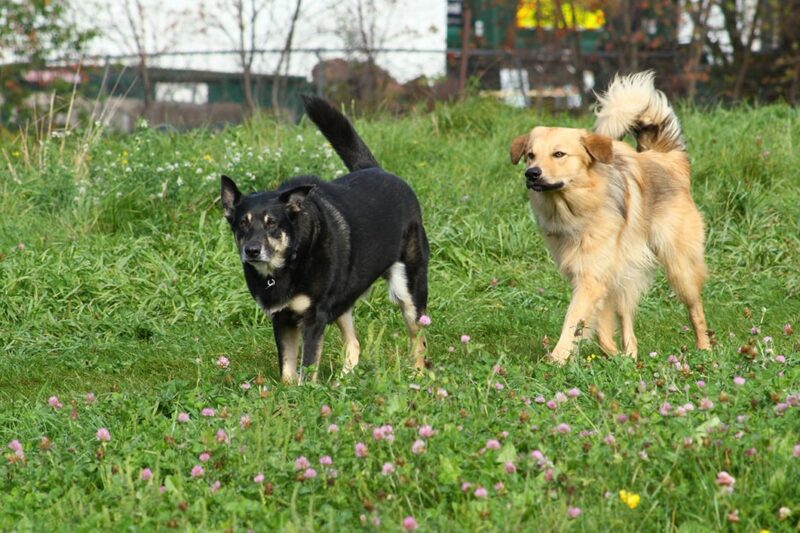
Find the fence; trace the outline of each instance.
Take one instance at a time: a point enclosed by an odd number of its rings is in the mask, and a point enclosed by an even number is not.
[[[465,65],[466,81],[458,81],[463,56],[460,49],[383,48],[369,52],[375,64],[356,57],[352,50],[340,48],[295,48],[291,53],[302,58],[289,77],[274,76],[263,69],[252,74],[254,92],[265,96],[257,99],[261,107],[274,107],[270,97],[272,85],[277,80],[289,80],[294,89],[278,93],[277,106],[296,110],[297,93],[307,91],[342,101],[352,100],[379,105],[401,105],[423,98],[438,100],[459,97],[468,87],[484,95],[501,98],[513,105],[540,105],[544,101],[553,101],[555,106],[579,107],[597,79],[606,80],[614,70],[614,54],[600,52],[589,56],[581,69],[581,79],[577,84],[573,57],[568,50],[469,50]],[[234,50],[171,52],[147,56],[149,75],[155,85],[151,98],[189,103],[230,102],[243,103],[242,77],[234,60],[239,52]],[[106,79],[100,91],[106,94],[125,94],[132,98],[143,99],[137,55],[85,56],[83,64],[96,66],[95,73],[103,72]],[[273,49],[253,50],[256,57],[277,56],[283,50]],[[430,76],[411,77],[420,63],[426,64]],[[669,60],[673,57],[662,53],[650,57]],[[214,71],[221,63],[229,72]]]
[[[625,69],[628,63],[621,52],[602,49],[578,52],[560,42],[524,49],[468,49],[466,55],[458,48],[425,49],[407,48],[383,48],[363,53],[343,48],[295,48],[291,50],[292,76],[274,76],[270,66],[284,50],[260,49],[251,51],[257,59],[251,81],[256,102],[261,108],[282,109],[291,118],[297,118],[302,111],[298,96],[301,92],[315,92],[336,101],[352,103],[363,109],[383,108],[397,113],[420,103],[456,99],[469,92],[500,99],[512,106],[554,110],[584,110],[593,98],[592,91],[605,86],[614,74]],[[144,99],[139,56],[131,54],[83,57],[83,68],[87,80],[83,92],[90,98],[98,94],[134,101],[117,108],[128,115],[120,123],[122,129],[129,129],[139,115],[155,123],[166,123],[178,127],[192,127],[203,124],[218,125],[242,120],[247,114],[242,109],[244,98],[243,76],[236,62],[239,50],[161,52],[147,56],[152,105],[145,109],[135,101]],[[709,61],[701,61],[693,72],[685,68],[692,49],[677,46],[669,50],[644,50],[637,54],[637,69],[655,69],[659,86],[673,98],[690,96],[700,103],[731,101],[731,76]],[[751,70],[754,75],[743,93],[745,97],[767,101],[787,96],[796,80],[775,74],[777,69],[796,68],[770,60],[767,51],[761,62],[756,52]],[[429,72],[430,76],[412,77],[418,71]],[[69,61],[62,59],[57,64],[67,65]]]

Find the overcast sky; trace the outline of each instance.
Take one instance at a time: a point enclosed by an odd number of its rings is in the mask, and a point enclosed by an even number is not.
[[[368,18],[383,47],[442,50],[434,54],[381,53],[376,61],[401,82],[423,75],[438,76],[444,74],[446,26],[446,2],[442,0],[374,0],[377,16]],[[238,34],[232,0],[141,0],[145,10],[144,21],[146,48],[150,51],[205,51],[237,48]],[[343,27],[355,25],[354,7],[359,0],[303,0],[301,13],[295,32],[293,48],[346,48]],[[76,0],[79,18],[99,28],[104,35],[96,39],[89,47],[90,54],[118,54],[135,52],[135,47],[126,14],[126,5],[135,6],[136,0]],[[295,0],[267,0],[268,6],[257,23],[256,47],[283,48]],[[236,56],[211,55],[192,57],[167,57],[150,62],[154,66],[203,69],[236,72],[239,68]],[[294,53],[291,58],[291,73],[310,77],[311,68],[319,60],[314,53]],[[256,58],[254,72],[271,73],[275,68],[277,54]],[[343,52],[322,53],[324,59],[346,56]],[[134,20],[140,19],[134,9]],[[370,0],[360,0],[369,5]]]

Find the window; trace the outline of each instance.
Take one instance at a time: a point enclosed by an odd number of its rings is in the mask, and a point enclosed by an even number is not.
[[[208,83],[185,83],[163,82],[157,82],[155,86],[156,100],[164,102],[200,104],[207,104],[209,95]]]
[[[510,106],[522,108],[528,106],[528,93],[530,89],[528,74],[527,70],[521,69],[512,69],[502,68],[500,72],[501,95],[505,103]]]

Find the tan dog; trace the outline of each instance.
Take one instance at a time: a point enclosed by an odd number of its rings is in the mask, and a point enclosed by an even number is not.
[[[573,293],[558,342],[549,356],[555,363],[564,364],[580,339],[589,337],[596,331],[601,348],[609,355],[619,352],[614,339],[617,319],[621,326],[621,337],[624,353],[636,357],[637,341],[634,333],[633,318],[640,296],[648,287],[657,262],[664,266],[670,284],[687,307],[699,350],[711,348],[701,299],[701,291],[707,274],[704,258],[704,222],[690,195],[690,166],[679,123],[664,94],[654,88],[652,71],[614,79],[605,95],[600,96],[595,134],[582,129],[539,127],[513,140],[510,151],[513,164],[524,158],[527,166],[525,174],[531,204],[545,241],[560,270],[572,285]],[[637,150],[619,140],[629,132],[637,140]]]

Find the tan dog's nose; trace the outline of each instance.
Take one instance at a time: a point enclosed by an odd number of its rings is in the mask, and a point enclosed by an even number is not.
[[[529,168],[528,168],[525,173],[526,178],[535,180],[541,178],[542,172],[541,168],[537,166]]]

